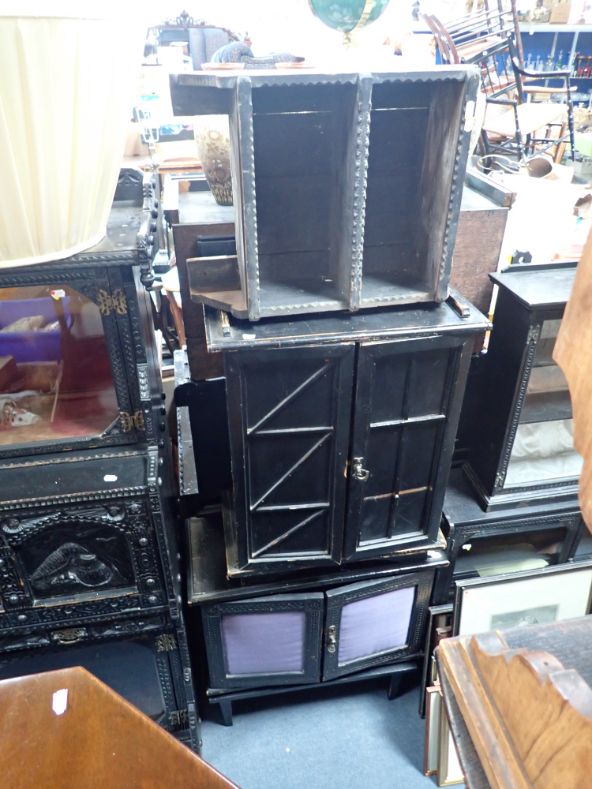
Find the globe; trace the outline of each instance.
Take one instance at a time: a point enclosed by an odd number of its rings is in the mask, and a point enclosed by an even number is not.
[[[309,0],[309,5],[313,14],[325,24],[333,29],[344,32],[348,36],[353,31],[361,28],[378,19],[388,5],[391,0]]]

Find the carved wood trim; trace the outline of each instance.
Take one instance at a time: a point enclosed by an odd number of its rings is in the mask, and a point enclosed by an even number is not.
[[[592,690],[575,670],[564,668],[560,661],[548,652],[523,649],[510,649],[500,633],[493,632],[478,636],[456,638],[444,640],[438,648],[439,665],[450,685],[485,772],[492,787],[502,789],[522,789],[527,787],[584,786],[589,782],[589,768],[592,763]]]

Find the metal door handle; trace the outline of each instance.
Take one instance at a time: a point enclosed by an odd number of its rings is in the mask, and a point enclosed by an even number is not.
[[[352,460],[351,476],[355,479],[361,481],[365,481],[369,478],[370,472],[369,470],[363,467],[364,459],[363,457],[354,457]]]
[[[337,639],[337,635],[336,631],[337,629],[335,625],[331,625],[328,629],[327,648],[328,652],[332,654],[336,652]]]

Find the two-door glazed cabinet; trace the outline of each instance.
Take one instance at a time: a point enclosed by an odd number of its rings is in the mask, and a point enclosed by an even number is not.
[[[68,258],[32,266],[0,269],[0,677],[70,665],[102,665],[102,677],[114,677],[113,686],[145,710],[181,738],[197,749],[199,733],[182,615],[170,459],[162,392],[148,288],[153,281],[151,248],[159,212],[151,179],[136,171],[123,170],[104,239],[97,246]],[[139,675],[134,678],[127,668],[137,655]],[[135,688],[142,674],[145,696]]]
[[[224,353],[232,479],[223,510],[229,575],[277,573],[304,568],[326,568],[406,551],[423,551],[436,546],[442,505],[469,361],[476,333],[484,331],[489,323],[476,309],[465,307],[463,318],[449,301],[428,307],[263,321],[251,325],[206,308],[206,331],[209,350]]]
[[[271,580],[265,578],[246,584],[227,578],[220,514],[211,513],[187,520],[190,565],[188,571],[188,603],[202,621],[208,674],[206,695],[208,702],[219,706],[225,723],[232,723],[232,702],[245,698],[304,689],[309,686],[359,681],[373,677],[390,677],[389,697],[396,695],[399,682],[403,675],[416,669],[435,572],[447,564],[445,555],[438,550],[401,560],[369,564],[359,567]]]
[[[477,378],[479,389],[475,400],[479,405],[475,423],[470,431],[472,439],[465,471],[485,508],[503,507],[535,500],[575,500],[582,459],[573,447],[573,423],[571,402],[566,379],[553,359],[553,349],[575,274],[575,264],[550,264],[539,266],[521,266],[490,277],[499,288],[490,343],[486,354],[480,361],[482,368]]]
[[[384,307],[445,300],[447,292],[478,83],[476,70],[469,65],[378,73],[320,73],[310,70],[237,71],[218,74],[199,72],[171,77],[171,92],[174,112],[181,115],[228,115],[230,130],[230,159],[235,210],[236,250],[216,251],[196,262],[191,273],[193,298],[232,313],[235,317],[255,321],[265,317]]]

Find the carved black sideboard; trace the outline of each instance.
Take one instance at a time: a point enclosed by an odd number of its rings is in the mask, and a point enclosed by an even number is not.
[[[232,481],[225,508],[225,528],[229,574],[279,573],[310,567],[321,568],[437,547],[437,533],[465,381],[475,334],[487,328],[487,320],[472,307],[463,318],[448,301],[439,305],[348,315],[319,316],[246,324],[206,308],[206,331],[209,350],[224,351]]]
[[[199,733],[182,615],[170,453],[150,303],[152,241],[159,213],[150,178],[134,171],[122,171],[105,238],[95,247],[70,258],[49,263],[0,271],[0,674],[1,678],[69,665],[85,665],[181,739],[198,749]]]

